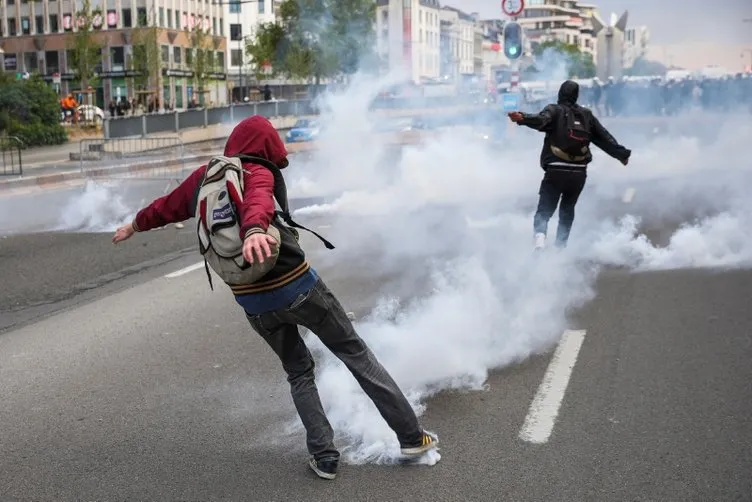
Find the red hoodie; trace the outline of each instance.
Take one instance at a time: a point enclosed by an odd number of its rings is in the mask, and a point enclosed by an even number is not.
[[[133,226],[136,231],[143,231],[186,220],[195,216],[195,198],[206,169],[206,164],[193,171],[173,192],[155,200],[148,206],[137,213]],[[274,176],[268,168],[250,163],[245,163],[243,204],[239,212],[242,216],[241,239],[253,233],[266,231],[274,216],[275,208],[273,191],[274,187]],[[264,158],[282,167],[287,166],[287,151],[277,131],[265,116],[252,116],[239,123],[232,132],[225,146],[224,155],[230,157],[242,154]]]

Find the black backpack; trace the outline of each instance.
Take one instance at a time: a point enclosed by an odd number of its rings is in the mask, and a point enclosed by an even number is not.
[[[587,116],[579,107],[575,107],[564,105],[560,105],[559,120],[551,142],[551,148],[554,154],[563,160],[570,161],[583,161],[589,152],[589,145],[591,141],[590,124]]]

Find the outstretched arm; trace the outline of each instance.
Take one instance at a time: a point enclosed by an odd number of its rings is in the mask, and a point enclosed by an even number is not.
[[[146,231],[164,226],[170,223],[177,223],[193,217],[195,213],[194,201],[197,189],[204,175],[206,167],[202,166],[194,171],[177,187],[168,194],[155,200],[146,207],[140,210],[132,222],[118,228],[112,240],[114,244],[128,239],[136,232]]]
[[[618,143],[616,139],[611,134],[599,121],[595,116],[592,116],[592,142],[598,147],[612,157],[620,161],[626,166],[632,151]]]
[[[548,105],[539,114],[529,114],[518,112],[513,112],[509,113],[510,119],[519,125],[523,125],[542,132],[547,132],[552,129],[555,115],[557,110],[555,105]]]

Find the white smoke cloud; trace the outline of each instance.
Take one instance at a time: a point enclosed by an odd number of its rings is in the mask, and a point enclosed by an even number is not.
[[[483,389],[488,372],[551,348],[567,325],[567,314],[593,297],[594,278],[603,266],[622,266],[636,271],[691,267],[743,267],[752,263],[751,207],[745,192],[751,178],[748,163],[732,152],[744,152],[751,126],[737,122],[710,136],[705,133],[658,136],[625,145],[635,150],[628,168],[597,151],[567,250],[532,253],[532,218],[542,172],[537,163],[542,136],[522,128],[501,145],[491,145],[475,136],[451,131],[439,132],[422,145],[407,147],[391,166],[379,163],[381,144],[363,142],[371,124],[365,113],[362,88],[356,87],[335,99],[323,121],[331,125],[332,136],[323,139],[322,151],[305,167],[305,190],[338,195],[328,203],[305,207],[295,214],[302,223],[309,219],[327,223],[326,236],[337,243],[337,250],[314,255],[314,263],[344,267],[367,258],[375,273],[402,273],[402,278],[367,317],[355,323],[358,331],[400,385],[419,414],[423,412],[428,397],[449,389]],[[351,462],[397,462],[399,455],[396,438],[345,368],[314,336],[306,337],[318,360],[317,384],[331,421],[345,446],[345,458]],[[665,246],[654,243],[640,231],[643,222],[678,226]],[[637,193],[632,204],[621,203],[622,192],[631,186]],[[550,240],[556,232],[556,214],[549,226]],[[430,277],[427,287],[417,280],[421,275]],[[292,194],[299,187],[292,180],[289,184]],[[356,131],[353,141],[346,131]]]
[[[102,232],[114,231],[118,227],[131,219],[135,213],[134,209],[125,202],[123,197],[113,185],[88,181],[85,186],[83,192],[71,198],[62,210],[59,223],[56,230],[67,231],[79,231]]]

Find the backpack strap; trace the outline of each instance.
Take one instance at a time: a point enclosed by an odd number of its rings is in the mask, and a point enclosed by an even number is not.
[[[284,222],[291,227],[303,229],[311,233],[321,240],[327,249],[332,249],[336,248],[330,242],[316,232],[301,225],[295,222],[290,215],[286,184],[282,173],[279,167],[269,160],[259,157],[244,155],[237,155],[242,162],[248,162],[260,165],[270,170],[274,176],[275,183],[274,186],[274,197],[278,202],[282,210],[274,212],[277,216],[281,217]]]

